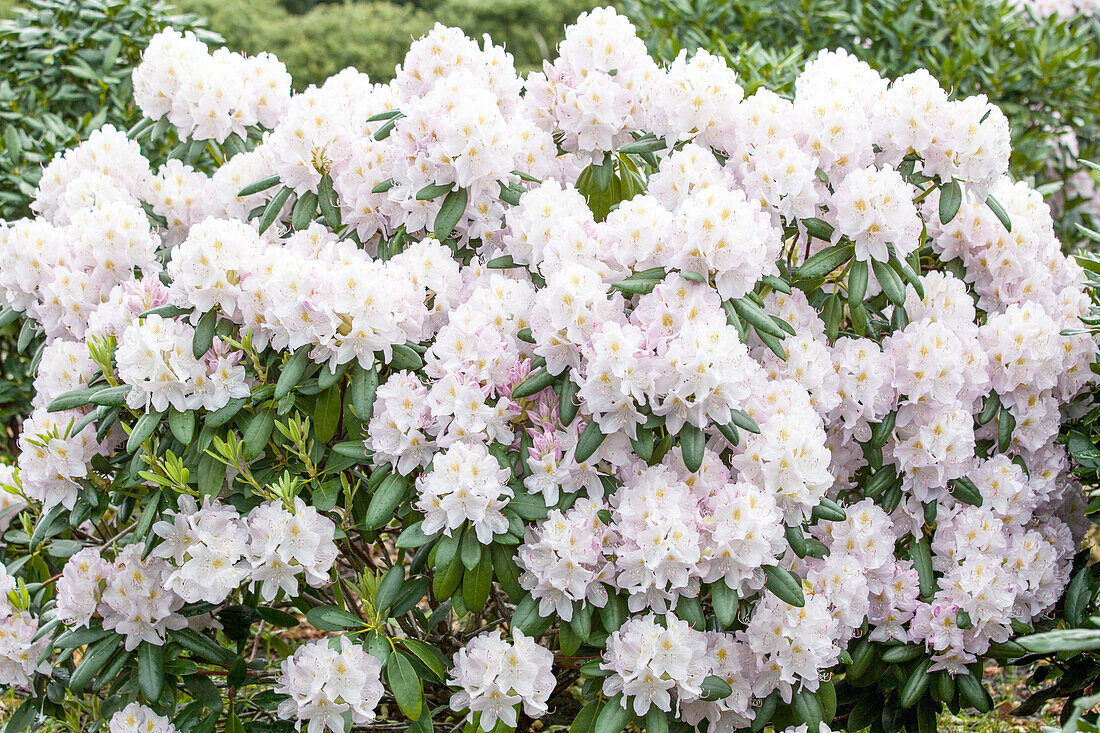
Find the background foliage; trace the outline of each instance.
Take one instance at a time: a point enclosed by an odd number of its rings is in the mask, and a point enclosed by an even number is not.
[[[1080,167],[1076,158],[1095,158],[1100,150],[1100,17],[1037,18],[1004,2],[983,0],[652,0],[624,0],[624,6],[654,54],[669,60],[682,50],[706,49],[724,56],[738,70],[747,94],[764,84],[774,91],[792,93],[794,76],[818,49],[844,47],[886,76],[896,77],[924,67],[957,97],[984,93],[1005,112],[1012,125],[1013,143],[1012,169],[1017,176],[1031,181],[1058,204],[1060,189]],[[1080,201],[1071,197],[1057,223],[1062,242],[1079,241]],[[1069,126],[1075,130],[1079,149],[1075,151],[1063,133]]]
[[[253,54],[267,50],[285,62],[299,88],[319,82],[347,66],[354,66],[377,81],[389,80],[413,38],[425,34],[436,22],[459,27],[476,39],[487,33],[499,44],[503,44],[515,56],[517,66],[523,69],[538,66],[563,37],[564,26],[584,10],[599,4],[591,0],[562,0],[554,2],[535,0],[443,0],[431,3],[407,3],[379,1],[332,3],[319,3],[301,15],[288,11],[287,6],[301,8],[290,1],[270,0],[176,0],[177,7],[207,17],[211,27],[222,35],[230,49]]]
[[[8,18],[0,22],[0,220],[11,220],[30,215],[29,202],[44,165],[57,153],[74,145],[106,122],[125,129],[142,118],[133,102],[130,73],[154,33],[167,26],[198,31],[206,40],[217,41],[216,35],[203,31],[198,16],[178,13],[162,0],[32,0],[20,3],[2,2],[0,12]],[[0,451],[11,454],[21,418],[30,410],[32,358],[36,345],[20,340],[22,321],[12,321],[0,327]]]

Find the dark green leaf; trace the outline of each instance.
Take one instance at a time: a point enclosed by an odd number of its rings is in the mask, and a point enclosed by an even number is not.
[[[420,717],[423,706],[423,696],[422,683],[409,659],[404,652],[395,652],[389,656],[386,662],[386,677],[389,686],[401,711],[411,720],[416,720]]]
[[[939,217],[942,224],[947,224],[953,220],[957,214],[961,205],[962,199],[962,189],[960,184],[954,179],[943,185],[940,190],[939,211]]]
[[[764,586],[782,600],[793,606],[802,607],[806,604],[800,581],[797,576],[787,569],[777,566],[767,566],[763,568],[767,578]]]
[[[314,627],[323,631],[340,631],[346,629],[363,627],[363,621],[353,614],[341,608],[334,606],[318,606],[309,610],[306,615],[307,621]]]
[[[436,217],[434,224],[434,237],[441,242],[448,238],[465,212],[467,204],[467,193],[465,189],[460,188],[449,193],[444,200],[439,212]]]

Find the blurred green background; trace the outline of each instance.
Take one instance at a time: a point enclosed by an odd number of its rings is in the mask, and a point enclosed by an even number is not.
[[[348,66],[354,66],[379,81],[389,80],[412,39],[425,34],[437,22],[461,28],[476,39],[487,33],[498,43],[503,43],[512,54],[521,70],[537,67],[563,37],[564,26],[574,20],[582,11],[600,4],[591,0],[413,0],[409,2],[390,2],[383,0],[325,2],[314,0],[173,0],[170,4],[177,12],[197,14],[207,19],[207,27],[221,35],[230,49],[252,54],[267,50],[285,62],[299,88],[315,83]],[[19,1],[0,0],[0,17],[11,17]]]

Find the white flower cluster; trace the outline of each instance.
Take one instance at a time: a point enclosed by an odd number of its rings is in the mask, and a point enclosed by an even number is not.
[[[516,561],[524,572],[519,581],[539,602],[540,616],[557,615],[565,621],[572,621],[574,603],[587,601],[596,607],[603,607],[607,601],[607,587],[614,577],[612,565],[605,556],[604,547],[611,542],[610,532],[598,515],[605,505],[584,497],[568,511],[553,510],[547,520],[534,528],[528,527]]]
[[[290,657],[283,661],[277,681],[276,692],[287,695],[288,699],[279,704],[278,713],[281,718],[294,721],[297,731],[305,721],[308,733],[322,733],[327,730],[337,733],[345,733],[347,718],[354,725],[364,725],[374,721],[378,704],[384,692],[380,677],[382,664],[344,636],[331,641],[319,640],[304,644]]]
[[[49,643],[48,636],[35,640],[39,628],[39,619],[27,611],[14,607],[8,597],[16,590],[17,580],[9,574],[6,567],[0,566],[0,685],[15,688],[30,689],[36,676],[50,671],[51,666],[47,661],[39,662]]]
[[[140,184],[148,175],[149,167],[136,143],[127,140],[123,134],[108,126],[94,132],[84,144],[57,157],[45,170],[33,205],[43,218],[18,220],[0,229],[0,281],[5,303],[38,322],[49,341],[58,338],[84,338],[90,317],[117,285],[131,278],[136,268],[144,276],[155,276],[160,268],[155,256],[160,242],[138,200]]]
[[[448,536],[468,521],[481,544],[491,544],[494,535],[508,532],[508,522],[501,512],[513,494],[507,483],[511,473],[502,467],[483,443],[456,442],[435,456],[431,470],[418,480],[419,498],[415,506],[426,515],[422,528],[425,534],[431,535],[441,531]]]
[[[132,75],[135,101],[146,117],[153,120],[167,119],[184,138],[222,142],[234,133],[244,138],[250,126],[272,127],[285,115],[291,96],[291,78],[284,65],[268,53],[249,58],[220,47],[212,53],[190,30],[182,34],[167,28],[154,36]]]
[[[247,580],[253,585],[260,584],[260,595],[267,601],[273,600],[281,589],[293,597],[298,591],[298,576],[304,574],[307,583],[315,588],[326,584],[337,554],[334,538],[336,528],[334,523],[296,496],[292,513],[281,502],[271,501],[258,506],[242,519],[236,509],[206,498],[200,508],[190,496],[180,496],[180,509],[171,520],[154,523],[153,531],[166,540],[153,550],[153,556],[171,559],[174,567],[166,582],[166,587],[190,603],[201,601],[218,605]]]
[[[266,502],[252,510],[246,520],[249,534],[248,557],[251,567],[252,584],[260,583],[260,596],[266,601],[272,601],[280,589],[293,598],[298,595],[298,576],[304,574],[306,583],[315,588],[324,586],[329,580],[329,573],[335,563],[338,552],[335,543],[336,526],[332,521],[304,502],[300,497],[295,497],[293,512],[278,502]]]
[[[132,322],[119,336],[116,360],[119,380],[132,387],[127,396],[127,403],[131,408],[164,411],[170,406],[180,412],[201,408],[213,411],[225,406],[230,400],[247,396],[249,391],[244,368],[240,365],[241,351],[232,351],[219,339],[215,338],[214,343],[201,359],[194,357],[192,347],[195,337],[195,329],[183,321],[151,314],[139,321]]]
[[[334,367],[355,360],[368,367],[373,363],[375,352],[381,351],[389,358],[393,345],[419,341],[428,335],[430,313],[425,303],[432,278],[417,279],[414,266],[420,259],[429,263],[441,255],[430,241],[418,244],[386,263],[376,260],[349,240],[341,240],[318,224],[296,234],[277,246],[261,237],[253,227],[240,221],[207,218],[189,231],[185,241],[174,250],[166,271],[173,278],[172,293],[177,302],[204,311],[217,307],[223,315],[246,329],[252,328],[254,345],[292,351],[308,345],[313,361],[330,361]]]
[[[57,614],[66,624],[76,627],[89,627],[93,617],[100,617],[104,629],[112,630],[125,637],[125,647],[128,651],[136,649],[141,642],[163,646],[166,632],[187,627],[187,619],[178,613],[185,603],[184,599],[168,586],[174,570],[164,559],[153,556],[142,560],[143,548],[138,544],[130,544],[121,549],[113,562],[104,559],[96,548],[85,548],[68,559],[57,584]]]
[[[178,733],[178,730],[168,717],[157,715],[153,710],[135,701],[114,714],[109,721],[108,728],[109,733]]]
[[[169,515],[172,521],[161,521],[153,524],[153,531],[165,541],[153,549],[153,556],[171,560],[174,568],[166,579],[165,588],[175,593],[189,603],[205,602],[218,605],[248,577],[248,570],[243,558],[247,548],[248,536],[236,509],[204,497],[201,509],[191,496],[184,495],[179,498],[179,511]]]
[[[57,582],[57,616],[71,627],[89,626],[95,617],[102,618],[102,626],[125,636],[127,649],[134,649],[140,641],[163,645],[165,631],[183,628],[188,621],[178,613],[185,603],[205,602],[219,605],[246,581],[260,585],[262,598],[271,602],[279,590],[296,595],[299,575],[305,574],[307,583],[317,588],[326,583],[337,553],[334,541],[335,524],[297,498],[294,513],[275,502],[262,503],[243,520],[235,509],[206,497],[200,507],[190,496],[180,496],[180,509],[166,521],[155,522],[152,530],[165,540],[143,561],[141,545],[128,545],[119,551],[114,561],[105,560],[96,548],[84,548],[68,559]]]
[[[677,703],[690,702],[702,696],[702,683],[709,673],[710,662],[705,635],[674,616],[667,616],[663,627],[653,615],[632,617],[618,630],[609,636],[602,668],[613,673],[603,682],[603,692],[610,697],[623,694],[622,706],[626,707],[629,700],[635,714],[643,717],[652,705],[668,713],[673,709],[673,694]]]
[[[20,485],[26,496],[49,508],[59,504],[70,509],[75,505],[81,490],[80,481],[88,476],[92,456],[111,451],[118,441],[118,432],[99,438],[95,426],[85,423],[87,408],[73,409],[50,412],[48,408],[52,400],[68,391],[86,386],[98,369],[89,355],[86,343],[58,339],[45,345],[34,384],[36,392],[31,415],[24,421],[19,438],[18,475]]]
[[[513,629],[511,642],[498,632],[486,632],[475,637],[456,653],[448,684],[460,689],[451,696],[450,707],[456,711],[468,710],[467,721],[472,722],[475,715],[480,714],[480,730],[492,732],[499,721],[512,728],[516,727],[518,708],[521,703],[528,718],[539,718],[548,711],[547,701],[556,684],[552,669],[554,654],[518,629]]]

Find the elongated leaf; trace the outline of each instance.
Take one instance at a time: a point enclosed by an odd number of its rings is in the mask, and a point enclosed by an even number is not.
[[[140,417],[134,426],[128,438],[126,448],[128,453],[134,453],[138,451],[143,443],[153,434],[159,425],[164,415],[164,412],[148,412]]]
[[[265,450],[273,432],[275,420],[275,414],[271,408],[262,410],[251,418],[242,438],[244,451],[247,457],[257,457]]]
[[[901,278],[889,264],[873,259],[872,266],[875,276],[887,297],[895,305],[899,307],[904,306],[905,298],[905,289]]]
[[[956,686],[960,694],[962,702],[980,712],[988,712],[992,707],[991,698],[980,681],[970,673],[960,674],[955,678]]]
[[[259,225],[259,231],[261,234],[269,228],[274,223],[293,191],[290,187],[283,186],[266,205],[261,215]]]
[[[632,711],[624,706],[625,702],[621,693],[605,702],[596,719],[593,733],[621,733],[633,717]]]
[[[818,252],[810,257],[797,269],[796,274],[799,280],[813,280],[827,275],[845,264],[852,256],[854,252],[852,245],[845,243],[840,243],[829,247]]]
[[[232,662],[235,657],[232,653],[203,634],[193,629],[187,628],[173,632],[172,637],[188,650],[194,654],[206,660],[222,665],[227,665]]]
[[[72,673],[69,683],[69,689],[75,693],[79,693],[85,689],[95,676],[106,664],[122,643],[123,637],[117,634],[111,634],[88,648],[80,663]]]
[[[373,406],[379,381],[379,376],[377,368],[366,370],[357,365],[352,369],[351,394],[351,404],[354,411],[359,420],[365,423],[369,422],[373,411]]]
[[[371,500],[363,520],[363,526],[368,529],[377,529],[383,527],[394,518],[394,511],[405,497],[408,487],[408,479],[398,474],[390,474],[380,485]]]
[[[275,399],[280,399],[291,392],[301,379],[309,363],[309,356],[310,346],[301,347],[292,355],[284,366],[277,382],[274,395]]]
[[[546,631],[551,625],[554,619],[539,616],[537,600],[527,594],[517,606],[511,622],[512,627],[518,629],[527,635],[536,638]]]
[[[998,418],[997,445],[1000,452],[1007,452],[1011,444],[1012,438],[1016,425],[1016,419],[1008,409],[1001,409]]]
[[[593,455],[603,442],[606,437],[599,427],[598,423],[593,420],[586,427],[582,433],[575,448],[574,457],[577,463],[584,463]]]
[[[715,701],[724,699],[728,697],[732,694],[732,689],[728,682],[724,679],[715,675],[708,675],[703,681],[702,686],[704,699],[708,701]]]
[[[467,191],[461,188],[449,193],[444,200],[439,212],[436,217],[434,224],[434,236],[441,242],[448,238],[465,212],[467,204]]]
[[[695,473],[701,467],[705,450],[706,436],[702,429],[686,422],[680,432],[680,442],[683,460],[688,471]]]
[[[432,183],[425,186],[418,191],[415,198],[419,201],[433,200],[450,192],[454,184],[449,184],[441,185]]]
[[[486,551],[481,553],[480,561],[475,569],[465,571],[462,583],[462,591],[463,599],[467,608],[475,613],[481,610],[487,601],[491,589],[493,573],[491,553]]]
[[[856,260],[852,265],[849,271],[848,282],[848,302],[854,304],[862,303],[866,295],[869,269],[866,261],[860,260]]]
[[[389,609],[405,581],[405,568],[400,564],[394,564],[385,574],[378,587],[375,605],[378,610],[383,612]]]
[[[386,662],[386,677],[389,686],[401,711],[411,720],[416,720],[420,718],[423,707],[423,692],[422,683],[409,659],[404,652],[399,651],[390,655]]]
[[[999,395],[995,392],[991,392],[985,399],[982,410],[978,416],[977,421],[980,425],[984,425],[992,421],[997,415],[1001,407]]]
[[[1056,652],[1069,652],[1100,649],[1100,630],[1084,629],[1066,629],[1035,634],[1016,639],[1019,645],[1030,652],[1044,654]]]
[[[340,226],[341,218],[330,174],[325,174],[319,183],[317,195],[319,207],[326,224],[331,229],[338,229]]]
[[[146,699],[151,701],[159,699],[162,690],[164,670],[164,662],[163,647],[146,642],[139,647],[138,660],[138,674],[139,686]]]
[[[759,434],[761,429],[752,417],[748,413],[734,408],[731,412],[731,420],[738,428],[754,434]]]
[[[786,539],[793,552],[799,557],[805,557],[807,552],[807,546],[806,539],[800,526],[795,525],[786,525],[784,529]]]
[[[268,189],[276,185],[280,182],[280,177],[276,174],[258,180],[241,189],[238,193],[238,197],[244,197],[252,195]]]
[[[651,153],[666,149],[667,145],[663,139],[651,137],[644,137],[622,146],[619,150],[620,153],[633,154]]]
[[[812,236],[825,241],[831,241],[834,231],[834,227],[830,224],[819,218],[814,217],[803,219],[802,223],[808,233]],[[809,276],[799,276],[804,278],[818,277],[825,274],[834,268],[830,268],[817,275]]]
[[[799,579],[790,571],[778,566],[767,566],[763,568],[767,578],[764,586],[783,601],[793,606],[800,607],[805,606],[805,599]]]
[[[645,718],[645,727],[646,733],[668,733],[669,729],[668,718],[668,714],[653,704],[647,712]]]
[[[194,412],[190,410],[183,412],[179,412],[175,408],[171,408],[169,412],[169,426],[174,437],[182,444],[186,446],[190,444],[194,436],[195,422],[195,417]]]
[[[268,607],[260,607],[256,609],[260,617],[270,625],[281,628],[290,628],[297,627],[300,623],[299,619],[293,615],[282,610]]]
[[[459,550],[461,559],[464,566],[469,570],[475,569],[478,565],[482,556],[482,546],[478,540],[475,532],[467,531],[464,535]]]
[[[939,217],[942,224],[948,224],[954,219],[960,208],[962,200],[962,189],[960,184],[956,180],[953,180],[943,185],[940,190],[939,211]]]
[[[92,644],[113,634],[113,632],[105,630],[92,628],[77,628],[65,632],[59,636],[54,642],[52,646],[59,649],[64,650],[70,649]]]
[[[803,689],[792,694],[791,708],[797,720],[802,723],[807,725],[808,730],[818,730],[823,718],[823,711],[819,701],[814,693]]]
[[[306,615],[307,621],[314,627],[324,631],[340,631],[346,629],[363,627],[363,621],[353,614],[341,608],[334,606],[319,606],[309,610]]]
[[[413,371],[421,369],[424,365],[423,359],[415,350],[404,344],[395,344],[392,348],[392,358],[390,362],[391,369],[401,369]]]
[[[936,586],[932,562],[930,545],[926,536],[910,543],[910,558],[918,574],[921,597],[929,597],[935,592]]]
[[[845,520],[846,516],[845,510],[833,500],[823,497],[817,507],[812,510],[812,515],[814,518],[840,522]]]
[[[314,431],[316,440],[321,443],[328,443],[333,439],[340,421],[342,410],[342,398],[339,388],[334,386],[322,392],[317,401],[314,412]]]
[[[922,647],[914,644],[903,644],[888,648],[881,656],[883,661],[894,664],[908,662],[921,656],[925,653]]]
[[[519,600],[523,595],[524,591],[518,581],[519,575],[519,570],[514,560],[514,555],[503,545],[495,542],[491,547],[491,554],[495,576],[498,582],[512,600]]]
[[[119,385],[119,386],[103,388],[95,392],[90,396],[89,401],[92,404],[101,406],[114,407],[124,405],[127,396],[131,389],[130,385]]]
[[[195,332],[192,343],[192,351],[193,355],[196,359],[200,359],[208,352],[212,345],[217,321],[217,313],[214,311],[208,311],[202,315],[195,328]]]
[[[1009,215],[997,199],[990,194],[986,199],[986,203],[1009,233],[1013,230]]]
[[[457,551],[457,543],[453,543],[455,548],[453,552],[444,552],[451,549],[450,543],[446,545],[441,541],[437,548],[435,562],[435,573],[432,579],[432,591],[437,599],[450,598],[455,592],[462,580],[465,568]],[[513,617],[513,624],[517,623]]]
[[[928,688],[930,680],[928,669],[931,663],[932,659],[924,659],[915,668],[902,688],[899,694],[899,704],[904,708],[912,707],[924,694]]]
[[[245,397],[232,399],[224,406],[213,412],[208,414],[205,421],[205,426],[211,428],[217,428],[231,421],[249,400]]]
[[[300,195],[292,211],[291,221],[294,230],[301,230],[306,228],[312,221],[317,211],[318,197],[313,191],[307,191]]]
[[[952,494],[957,500],[970,505],[980,507],[983,503],[983,498],[975,483],[967,477],[961,477],[950,482],[950,490]]]
[[[559,397],[559,418],[563,427],[568,427],[576,417],[579,409],[579,402],[577,395],[579,388],[573,381],[567,378],[562,383],[561,391]]]
[[[434,539],[435,535],[424,535],[422,528],[422,522],[416,522],[403,530],[396,540],[395,545],[398,548],[414,548],[422,546],[429,543]]]
[[[533,373],[513,390],[512,395],[513,399],[519,399],[535,395],[553,383],[557,377],[549,373],[545,367],[542,367]]]
[[[101,389],[97,387],[95,388],[83,388],[70,391],[63,394],[53,399],[47,406],[47,412],[55,412],[73,409],[85,406],[90,403],[90,397]]]
[[[753,326],[759,333],[769,335],[778,339],[783,339],[787,334],[785,330],[776,324],[764,310],[747,298],[733,300],[734,309],[739,316]]]
[[[400,637],[395,640],[422,661],[437,678],[440,683],[446,680],[446,673],[449,663],[445,656],[435,647],[417,639],[405,637]]]

